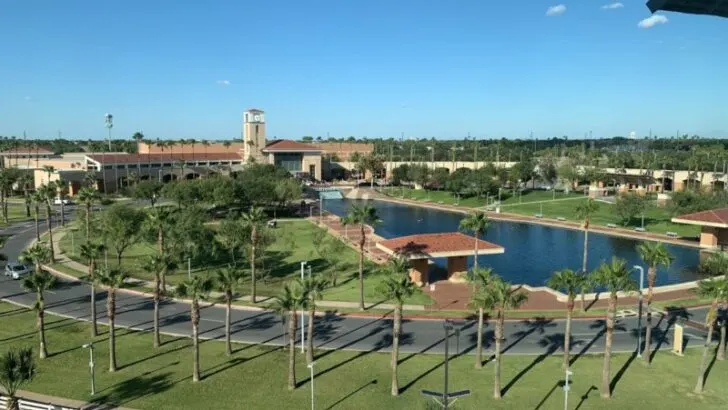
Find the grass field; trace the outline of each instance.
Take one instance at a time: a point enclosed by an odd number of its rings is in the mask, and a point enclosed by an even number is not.
[[[257,293],[262,296],[272,296],[278,293],[285,282],[300,275],[300,261],[309,261],[314,272],[326,274],[335,271],[337,276],[337,286],[329,288],[324,295],[325,300],[342,301],[359,301],[358,274],[358,252],[346,246],[336,257],[336,265],[332,267],[316,254],[310,239],[316,227],[306,220],[294,221],[280,222],[275,230],[276,240],[267,250],[268,262],[266,267],[269,273],[257,281]],[[139,268],[145,256],[155,252],[154,246],[148,243],[141,242],[132,246],[123,254],[122,265],[130,272],[131,276],[152,281],[152,276]],[[365,300],[372,302],[382,301],[376,290],[377,285],[384,277],[376,272],[376,265],[367,262],[365,269]],[[67,255],[78,262],[85,263],[77,255],[79,245],[85,241],[84,232],[76,231],[72,240],[71,234],[67,233],[61,240],[60,247]],[[213,265],[193,266],[193,274],[211,274],[221,265],[218,261]],[[168,276],[168,283],[176,284],[187,278],[186,264],[183,268]],[[431,298],[419,291],[406,303],[417,304],[431,304]],[[243,295],[249,294],[249,276],[246,277],[242,290]],[[72,241],[76,247],[76,257],[72,251]],[[109,264],[116,264],[111,254]],[[335,240],[332,236],[326,240]]]
[[[26,211],[24,203],[14,203],[8,202],[8,212],[9,224],[31,220],[34,220],[33,209],[31,209],[31,216],[29,217],[26,216]],[[0,216],[0,226],[7,226],[4,221],[5,220]],[[44,211],[41,210],[42,216]]]
[[[458,200],[457,196],[445,191],[433,191],[417,190],[409,188],[386,188],[382,191],[394,197],[401,198],[424,201],[469,207],[481,207],[486,206],[486,199],[473,197]],[[555,193],[551,191],[526,191],[521,194],[513,195],[512,191],[503,190],[501,194],[501,200],[502,204],[513,204],[543,201],[549,201],[554,199],[573,198],[583,197],[583,194],[573,192],[566,194],[560,191]],[[497,198],[491,197],[490,202]]]
[[[163,347],[153,350],[151,334],[117,330],[117,355],[119,370],[113,374],[107,371],[108,352],[105,329],[102,325],[100,336],[95,339],[97,401],[139,409],[189,409],[193,408],[238,409],[304,409],[310,406],[310,384],[304,356],[297,353],[297,389],[291,393],[286,390],[287,370],[287,353],[276,347],[236,345],[232,358],[224,356],[224,344],[213,340],[201,343],[201,365],[203,381],[191,383],[192,354],[190,339],[163,337]],[[711,362],[704,395],[696,396],[691,393],[695,383],[701,349],[692,349],[682,358],[660,350],[650,369],[631,355],[617,354],[612,361],[613,396],[611,400],[600,400],[598,389],[602,364],[601,356],[580,356],[574,363],[569,408],[592,409],[724,409],[728,407],[728,367],[725,362]],[[443,376],[443,356],[401,354],[399,379],[401,395],[395,398],[390,396],[390,355],[366,352],[317,352],[315,385],[316,409],[433,409],[420,393],[421,389],[442,390]],[[450,359],[449,384],[451,390],[472,389],[472,395],[458,400],[453,409],[563,409],[561,357],[506,355],[503,360],[502,379],[504,397],[500,402],[492,399],[493,364],[489,363],[481,370],[473,369],[473,356],[454,357]],[[49,315],[47,319],[47,340],[50,357],[39,361],[37,377],[25,390],[78,400],[89,400],[88,352],[80,346],[90,341],[88,324]],[[28,310],[0,302],[0,353],[11,347],[31,346],[38,350],[34,314]]]

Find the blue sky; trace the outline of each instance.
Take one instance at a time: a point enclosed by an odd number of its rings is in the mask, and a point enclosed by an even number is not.
[[[609,0],[519,1],[463,0],[327,0],[203,1],[181,0],[69,1],[20,0],[3,2],[0,29],[0,135],[54,136],[60,131],[69,138],[103,138],[103,114],[115,114],[114,134],[125,137],[140,129],[150,138],[228,138],[240,136],[242,110],[254,107],[266,110],[269,137],[331,136],[434,136],[439,138],[480,137],[521,137],[582,136],[591,130],[595,137],[636,134],[674,135],[677,131],[728,137],[728,19],[664,13],[648,29],[637,25],[650,15],[642,0],[621,0],[623,7],[601,8],[614,2]]]

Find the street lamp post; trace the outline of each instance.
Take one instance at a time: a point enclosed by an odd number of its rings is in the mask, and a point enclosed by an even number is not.
[[[95,372],[94,351],[94,347],[93,343],[83,344],[82,347],[89,349],[90,355],[89,365],[90,369],[91,383],[91,396],[95,395]]]
[[[637,334],[638,338],[637,347],[637,357],[640,358],[642,357],[641,352],[642,351],[641,344],[642,317],[643,301],[644,274],[644,268],[636,264],[633,268],[639,270],[640,274],[639,290],[638,303],[638,330]]]
[[[573,376],[573,372],[571,370],[567,369],[565,373],[565,383],[563,388],[564,390],[564,410],[568,410],[568,395],[570,388],[569,384],[570,382],[570,376]]]
[[[105,116],[105,126],[108,131],[108,149],[110,153],[112,151],[111,142],[111,131],[113,127],[113,115],[108,113]],[[114,169],[114,185],[115,191],[118,191],[118,164],[112,160]]]
[[[315,362],[312,362],[307,365],[310,371],[311,398],[311,409],[314,410],[315,408],[315,400],[314,379],[314,370]]]

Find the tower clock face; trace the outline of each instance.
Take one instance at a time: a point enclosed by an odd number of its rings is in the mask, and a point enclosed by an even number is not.
[[[254,123],[255,122],[260,122],[260,115],[257,114],[253,116]]]

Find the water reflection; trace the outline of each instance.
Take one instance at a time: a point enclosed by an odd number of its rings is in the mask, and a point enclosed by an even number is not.
[[[544,285],[551,273],[564,268],[581,269],[582,261],[583,232],[579,231],[522,223],[494,221],[484,239],[505,246],[505,254],[482,256],[478,259],[480,264],[493,267],[495,271],[512,282],[540,286]],[[462,215],[448,212],[376,201],[376,207],[382,221],[375,229],[378,235],[387,238],[416,234],[456,231]],[[642,263],[635,248],[639,242],[631,239],[608,236],[590,232],[588,270],[592,269],[615,256],[626,259],[629,266]],[[660,269],[657,279],[657,286],[699,279],[696,269],[699,262],[699,253],[697,249],[671,245],[666,245],[676,260],[668,269]],[[343,215],[350,204],[364,202],[355,200],[329,200],[324,208],[338,215]],[[437,265],[444,266],[445,260],[434,260]]]

